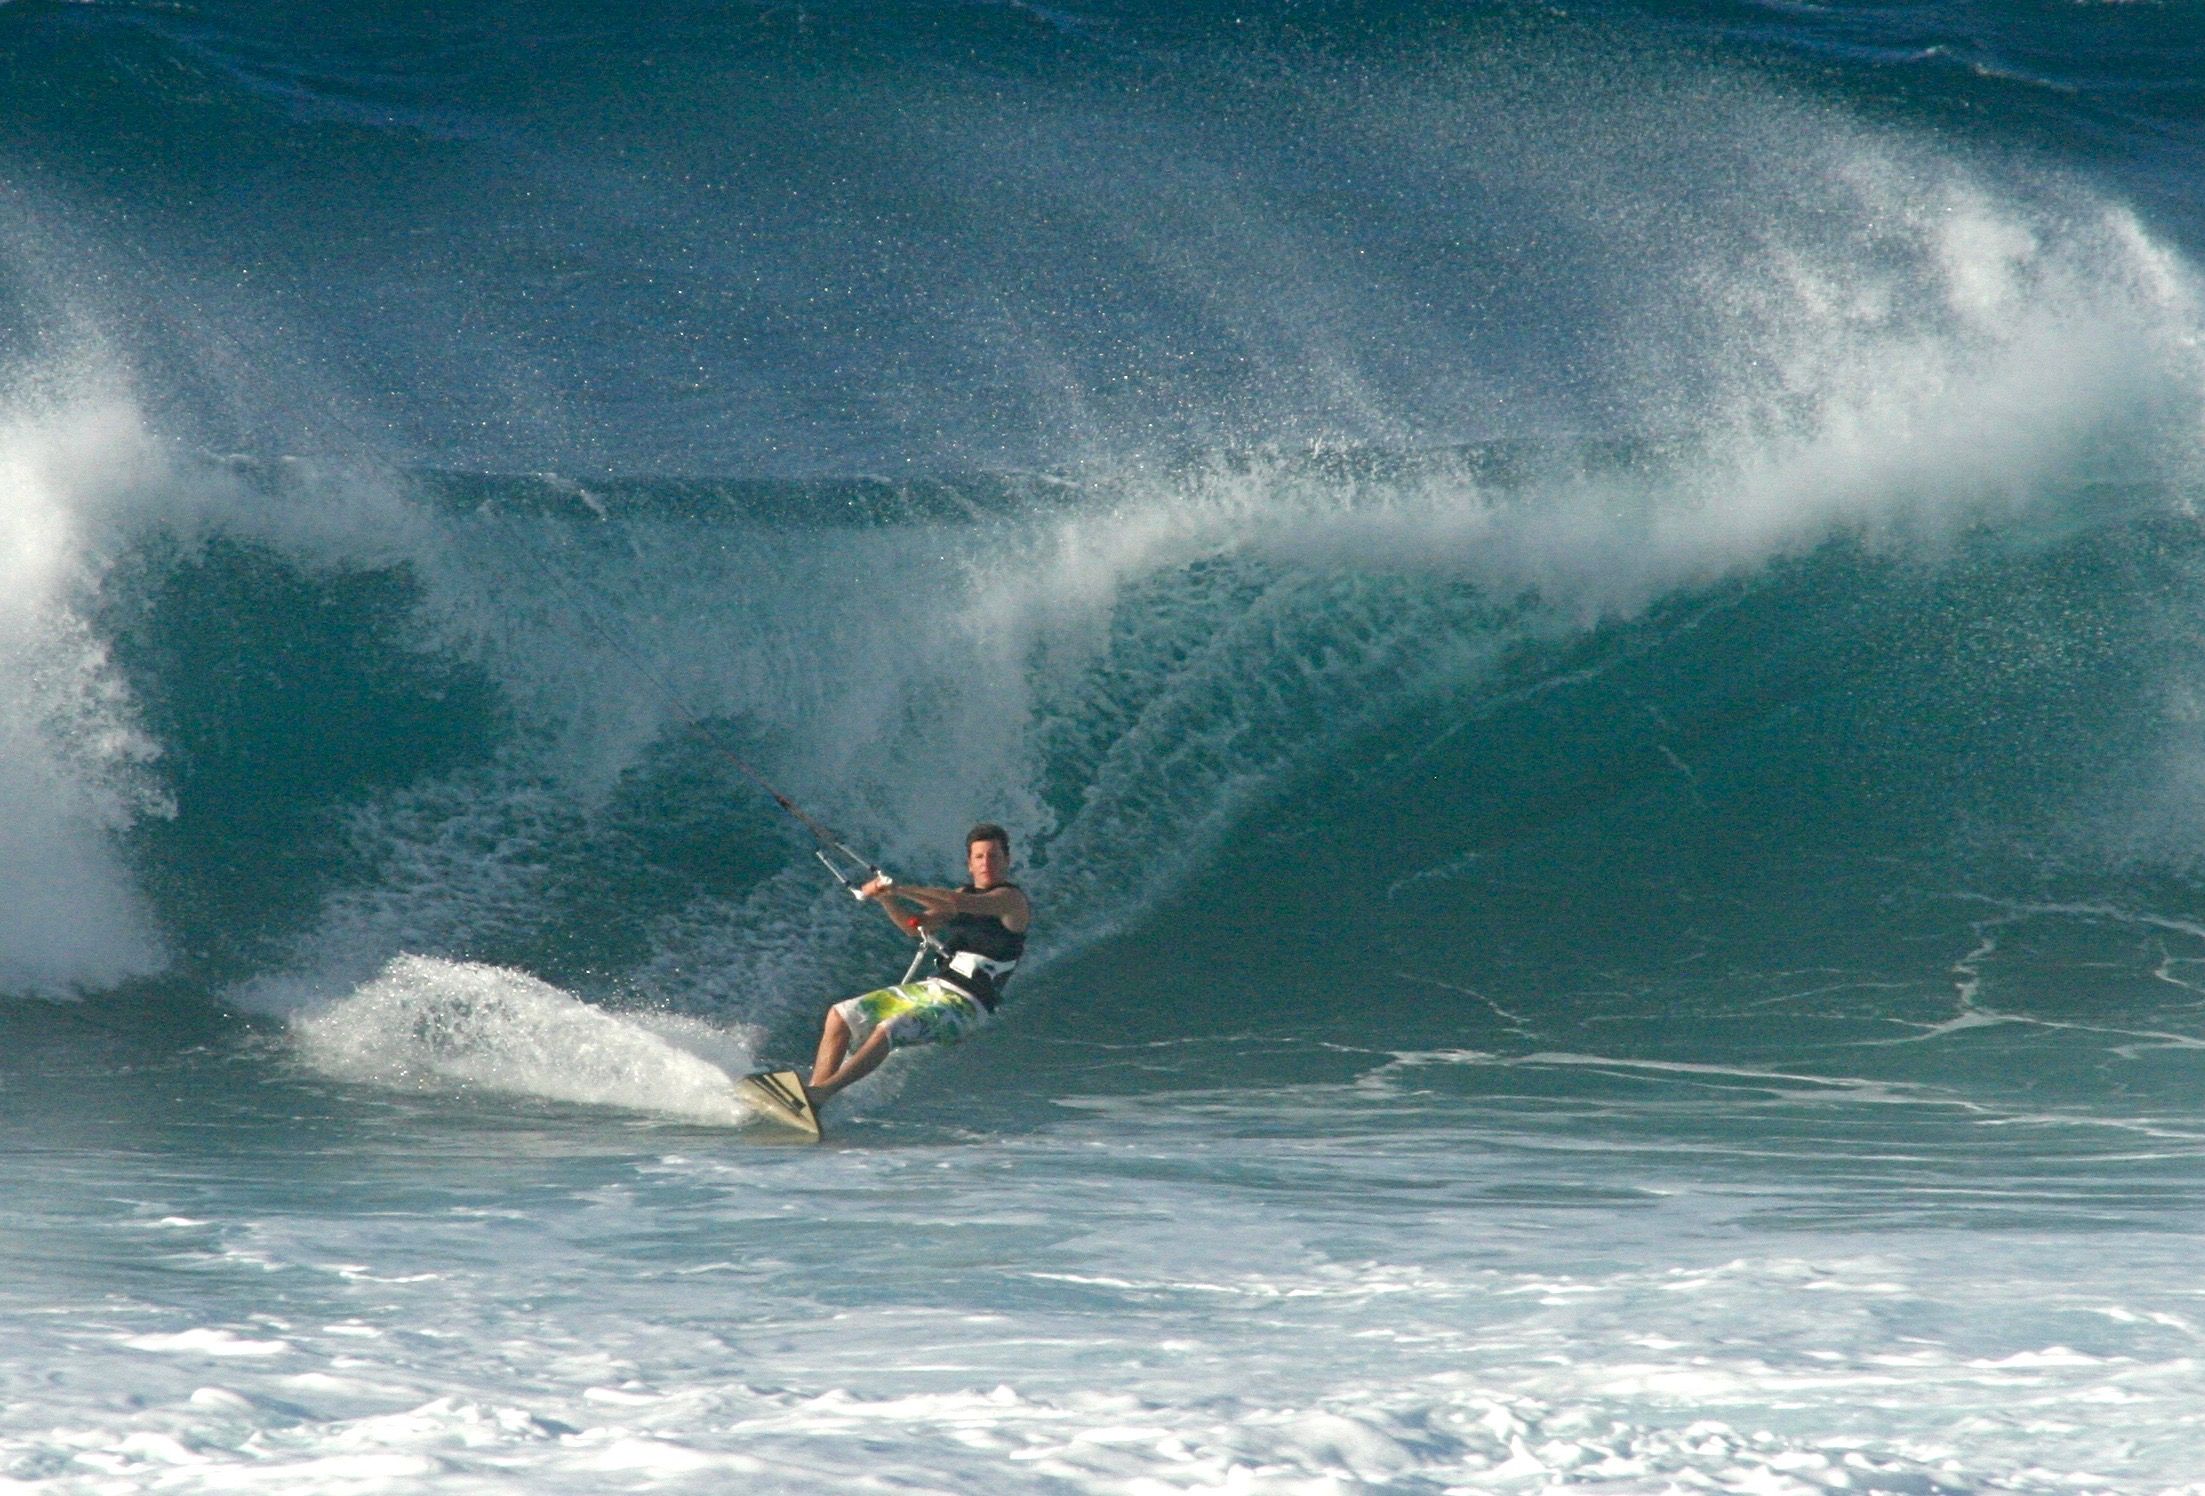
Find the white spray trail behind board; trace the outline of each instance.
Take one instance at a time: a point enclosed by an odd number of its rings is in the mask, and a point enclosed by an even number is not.
[[[741,1125],[757,1114],[739,1098],[729,1078],[752,1067],[747,1036],[677,1016],[608,1013],[524,972],[420,956],[396,958],[367,986],[295,1019],[294,1030],[303,1056],[318,1068],[341,1079],[408,1090],[482,1093],[611,1108],[713,1125]]]

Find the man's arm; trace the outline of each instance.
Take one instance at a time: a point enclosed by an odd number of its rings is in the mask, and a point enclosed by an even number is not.
[[[925,903],[912,897],[913,889],[896,884],[883,873],[867,881],[858,891],[863,898],[875,902],[902,934],[917,936],[926,918]],[[898,909],[893,901],[900,898],[908,901],[916,912],[907,913]]]
[[[994,916],[1015,934],[1026,930],[1032,910],[1022,891],[1007,886],[976,893],[916,885],[893,884],[873,879],[860,890],[866,897],[882,902],[887,909],[887,899],[899,899],[919,908],[918,924],[924,928],[955,914],[966,913]]]

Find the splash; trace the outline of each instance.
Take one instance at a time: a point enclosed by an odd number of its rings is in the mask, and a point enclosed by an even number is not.
[[[751,1067],[744,1040],[694,1021],[610,1014],[523,972],[420,956],[401,956],[356,993],[293,1018],[300,1050],[315,1066],[343,1079],[422,1091],[479,1092],[620,1109],[709,1125],[742,1125],[755,1115],[736,1096],[728,1075]]]
[[[161,936],[120,855],[115,836],[139,816],[163,814],[169,808],[149,769],[160,749],[139,729],[127,689],[82,610],[105,562],[98,525],[101,512],[157,485],[165,466],[125,398],[111,393],[54,405],[35,403],[0,414],[0,859],[13,871],[0,888],[0,992],[58,994],[100,988],[157,970],[165,960]]]

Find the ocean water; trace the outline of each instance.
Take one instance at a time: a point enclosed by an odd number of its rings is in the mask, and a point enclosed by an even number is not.
[[[0,38],[0,1491],[469,1491],[2205,1493],[2205,19],[2181,0],[2110,3],[1011,4],[311,7],[218,0],[7,0]],[[824,1146],[790,1146],[737,1101],[728,1074],[808,1057],[826,1003],[895,977],[906,955],[730,754],[905,879],[949,879],[971,820],[1003,821],[1039,915],[1001,1020],[957,1049],[902,1054],[830,1109]]]

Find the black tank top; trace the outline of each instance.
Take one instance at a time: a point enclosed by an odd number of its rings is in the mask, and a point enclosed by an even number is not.
[[[997,916],[959,913],[933,927],[934,938],[948,954],[949,959],[938,958],[933,974],[970,995],[992,1013],[1001,1001],[1001,989],[1024,952],[1026,939],[1024,931],[1011,931]],[[954,958],[963,953],[980,959],[988,964],[956,963]],[[960,891],[968,894],[982,891],[969,884]],[[994,888],[1016,888],[1015,883],[997,883]]]

